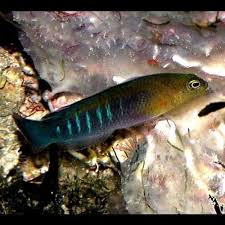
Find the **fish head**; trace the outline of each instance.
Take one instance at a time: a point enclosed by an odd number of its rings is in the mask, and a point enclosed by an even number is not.
[[[194,98],[195,97],[204,95],[208,89],[208,83],[204,80],[194,74],[178,74],[173,77],[171,77],[169,82],[168,83],[168,88],[174,88],[175,90],[173,99],[175,100],[174,103],[175,104],[179,104],[187,101]],[[170,91],[168,90],[167,90],[168,92]]]
[[[208,89],[208,83],[199,77],[193,74],[162,74],[156,79],[154,79],[155,84],[153,96],[151,99],[152,103],[147,106],[147,111],[153,113],[154,117],[168,112],[184,104],[197,97],[205,94]]]
[[[169,101],[171,109],[175,109],[179,106],[190,101],[199,96],[200,96],[204,95],[209,88],[208,87],[208,83],[204,80],[194,74],[173,74],[175,75],[170,77],[169,81],[167,81],[167,88],[166,90]]]

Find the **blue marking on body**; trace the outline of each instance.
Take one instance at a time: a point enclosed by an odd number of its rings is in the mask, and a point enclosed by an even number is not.
[[[111,122],[112,119],[112,112],[111,114],[110,104],[108,103],[106,105],[106,109],[107,117]]]
[[[79,117],[77,114],[78,113],[75,114],[76,124],[78,129],[78,133],[82,132],[81,131],[81,129]]]
[[[58,136],[59,135],[61,134],[60,126],[57,126],[56,131]]]
[[[101,108],[99,105],[98,108],[96,111],[98,119],[100,123],[101,128],[102,128],[103,122],[102,117]]]
[[[86,112],[86,123],[88,127],[88,131],[90,134],[91,130],[91,122],[90,117],[88,112]]]
[[[121,97],[119,101],[120,105],[120,110],[122,116],[123,114],[123,108],[122,104],[122,100]]]
[[[69,120],[67,120],[67,127],[70,135],[72,135],[72,129],[71,124]]]

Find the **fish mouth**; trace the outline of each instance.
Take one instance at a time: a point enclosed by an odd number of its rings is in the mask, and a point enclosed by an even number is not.
[[[208,83],[206,85],[206,89],[205,90],[207,94],[213,94],[214,92],[214,90],[210,87]]]

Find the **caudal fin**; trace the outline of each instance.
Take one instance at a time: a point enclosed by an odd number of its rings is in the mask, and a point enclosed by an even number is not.
[[[29,120],[22,117],[15,113],[13,115],[15,122],[24,136],[32,147],[32,149],[31,147],[32,152],[37,153],[41,151],[49,145],[49,138],[47,126],[41,121]]]

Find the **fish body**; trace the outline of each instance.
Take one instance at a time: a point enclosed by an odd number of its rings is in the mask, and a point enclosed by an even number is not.
[[[197,96],[204,94],[208,86],[206,82],[195,75],[191,74],[157,74],[139,77],[112,87],[105,90],[92,96],[67,106],[60,110],[47,115],[40,121],[28,120],[23,118],[16,114],[13,115],[16,123],[26,138],[32,144],[34,152],[38,152],[49,145],[54,143],[67,146],[72,146],[77,149],[81,149],[97,143],[99,141],[107,137],[115,130],[126,128],[141,124],[148,120],[155,118],[192,99]]]

